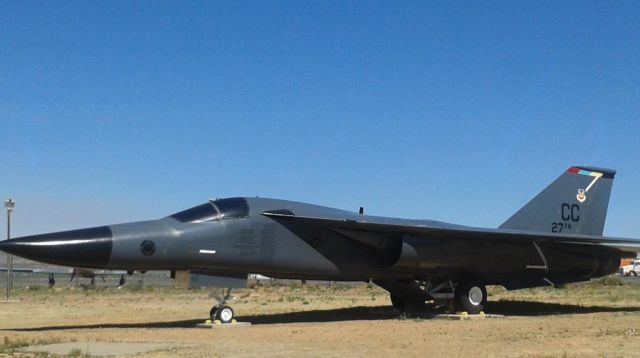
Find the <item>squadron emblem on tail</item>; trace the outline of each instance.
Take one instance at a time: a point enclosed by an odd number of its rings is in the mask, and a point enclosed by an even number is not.
[[[584,203],[585,202],[587,197],[586,198],[586,193],[585,189],[578,189],[577,196],[576,194],[576,198],[580,203]]]

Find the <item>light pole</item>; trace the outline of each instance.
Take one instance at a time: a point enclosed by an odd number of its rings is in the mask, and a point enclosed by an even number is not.
[[[10,290],[12,289],[13,283],[12,271],[13,269],[13,259],[11,254],[7,254],[7,277],[6,296],[6,300],[9,301],[10,295]],[[15,201],[12,199],[7,199],[4,204],[7,211],[7,240],[11,239],[10,238],[10,231],[11,215],[15,206]]]

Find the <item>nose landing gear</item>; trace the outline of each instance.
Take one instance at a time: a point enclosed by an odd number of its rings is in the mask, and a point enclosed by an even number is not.
[[[212,321],[218,320],[223,323],[231,323],[235,315],[233,309],[226,303],[232,299],[231,294],[231,288],[228,288],[226,293],[222,292],[223,293],[214,297],[217,302],[217,304],[212,307],[210,311],[210,317]]]

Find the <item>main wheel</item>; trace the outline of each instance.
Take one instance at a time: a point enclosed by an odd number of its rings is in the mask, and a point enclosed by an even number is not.
[[[223,323],[229,323],[233,320],[234,314],[234,310],[230,307],[225,305],[220,308],[217,312],[217,319],[218,319]]]
[[[401,312],[405,312],[406,308],[406,305],[405,301],[401,298],[395,295],[391,294],[390,297],[391,302],[393,307]]]
[[[455,289],[455,298],[456,308],[461,311],[465,311],[471,314],[479,314],[484,308],[487,301],[487,294],[486,287],[481,282],[474,280],[470,281],[464,281],[458,284]]]

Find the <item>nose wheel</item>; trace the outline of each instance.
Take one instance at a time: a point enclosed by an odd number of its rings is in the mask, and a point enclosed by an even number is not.
[[[213,306],[210,312],[210,317],[212,321],[218,320],[223,323],[231,323],[235,315],[233,310],[227,303],[231,298],[231,288],[228,288],[226,293],[224,293],[215,297],[217,304]]]
[[[230,307],[225,305],[220,307],[215,307],[215,311],[213,313],[214,320],[216,319],[221,321],[223,323],[231,323],[233,319],[234,315],[234,310]]]

